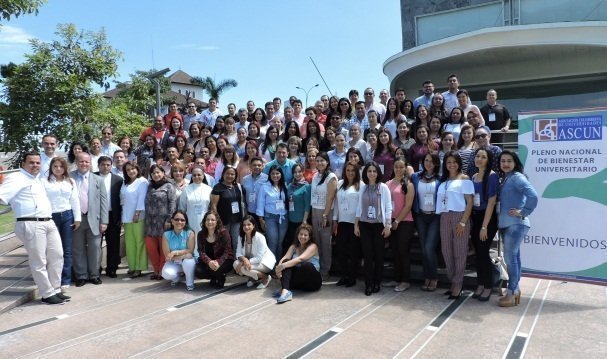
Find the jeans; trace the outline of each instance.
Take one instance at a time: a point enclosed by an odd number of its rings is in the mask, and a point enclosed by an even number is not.
[[[286,216],[282,216],[282,221],[280,215],[266,213],[264,217],[266,228],[266,238],[268,246],[276,258],[281,258],[282,254],[282,243],[285,237],[288,227],[288,221]]]
[[[437,272],[438,261],[437,258],[436,251],[440,238],[439,232],[440,228],[440,216],[435,214],[428,214],[420,213],[415,215],[415,221],[418,231],[422,254],[423,270],[425,279],[435,280],[438,279]]]
[[[70,285],[71,281],[72,253],[73,229],[72,224],[73,226],[74,220],[72,210],[67,210],[63,212],[52,213],[52,217],[53,221],[58,229],[62,244],[64,261],[61,276],[61,285]]]
[[[240,222],[235,222],[237,223],[232,223],[224,224],[224,225],[230,234],[231,240],[231,244],[233,253],[235,253],[236,252],[240,229]],[[198,248],[198,252],[202,249]]]
[[[509,277],[507,289],[513,293],[519,290],[519,284],[521,273],[520,246],[525,236],[529,230],[529,227],[521,224],[517,224],[504,228],[500,228],[500,234],[502,238],[504,246],[504,257],[508,272]]]

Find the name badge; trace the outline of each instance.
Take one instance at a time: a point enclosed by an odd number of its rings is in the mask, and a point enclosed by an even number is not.
[[[275,203],[275,208],[277,211],[281,211],[285,209],[284,202],[280,200]]]
[[[290,212],[294,212],[295,210],[295,208],[294,201],[289,201],[289,210]]]
[[[384,171],[384,165],[383,164],[379,164],[379,167],[383,175]]]
[[[368,218],[371,219],[375,219],[376,217],[376,211],[374,207],[372,206],[368,206],[367,215]]]
[[[255,193],[250,193],[249,192],[248,197],[249,204],[254,204],[256,202],[256,198]]]
[[[424,193],[423,200],[424,206],[434,206],[434,195],[431,193],[426,193],[425,195]]]
[[[474,206],[479,207],[481,204],[480,198],[480,194],[479,193],[475,193],[474,198]]]
[[[492,112],[490,113],[489,114],[489,122],[495,122],[496,120],[496,114]]]
[[[441,204],[442,211],[446,211],[448,206],[448,200],[446,194],[442,193],[438,193],[437,197],[439,204],[440,206]]]
[[[194,207],[194,213],[197,215],[202,215],[203,213],[203,205],[201,204],[195,204]]]
[[[231,203],[231,206],[232,214],[238,214],[239,212],[239,206],[238,202],[235,201]]]

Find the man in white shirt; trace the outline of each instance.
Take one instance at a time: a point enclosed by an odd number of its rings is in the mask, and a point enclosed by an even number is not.
[[[273,100],[274,115],[283,119],[283,112],[281,110],[282,101],[279,97],[275,97]],[[283,120],[283,124],[284,122],[284,118]]]
[[[188,132],[192,123],[195,122],[201,122],[202,116],[202,115],[197,112],[196,106],[194,102],[190,102],[187,106],[187,113],[184,117],[184,131]]]
[[[212,128],[215,126],[215,123],[218,116],[223,116],[222,111],[218,109],[217,104],[217,100],[214,98],[210,98],[208,104],[209,102],[209,108],[202,112],[201,116],[201,120],[204,126],[208,126]]]
[[[457,97],[457,93],[459,90],[459,86],[460,84],[456,74],[450,74],[447,79],[448,85],[448,90],[442,93],[444,100],[445,107],[448,114],[454,108],[459,106]],[[468,98],[468,104],[470,101]]]
[[[300,127],[303,125],[305,117],[306,117],[304,113],[302,113],[302,101],[296,98],[293,102],[293,107],[292,105],[293,111],[293,120],[297,122],[298,126]]]
[[[80,226],[73,234],[73,269],[76,280],[76,287],[81,287],[88,281],[96,285],[103,283],[100,278],[101,236],[107,228],[109,208],[107,193],[103,180],[91,172],[90,155],[84,152],[77,154],[77,170],[69,174],[75,181],[78,188],[82,219]]]
[[[266,102],[264,108],[265,106],[266,117],[269,123],[275,116],[275,114],[273,102]]]
[[[114,166],[112,167],[111,172],[115,175],[119,176],[124,179],[123,167],[124,165],[127,161],[125,153],[121,150],[119,150],[114,152],[113,158],[113,162]]]
[[[390,97],[387,89],[382,89],[379,94],[380,102],[383,106],[387,106],[387,102]]]
[[[71,298],[61,293],[61,275],[63,267],[63,253],[61,239],[57,228],[51,219],[52,215],[51,205],[39,176],[41,167],[40,154],[33,152],[29,152],[24,155],[22,162],[22,167],[19,172],[8,175],[0,188],[0,203],[11,205],[16,220],[14,233],[23,243],[28,255],[28,261],[32,274],[33,279],[37,286],[43,303],[50,304],[62,304]]]
[[[118,145],[112,143],[113,137],[113,130],[111,126],[107,126],[102,129],[102,141],[101,154],[109,157],[113,156],[114,152],[121,149]]]
[[[374,103],[374,90],[369,87],[364,90],[364,99],[365,113],[367,113],[371,110],[375,110],[378,115],[380,123],[385,115],[386,111],[386,107],[380,103]]]
[[[40,156],[41,162],[41,166],[40,173],[46,178],[49,174],[50,165],[50,161],[56,156],[55,152],[58,142],[58,140],[56,136],[52,134],[45,134],[42,139],[42,145],[44,152]]]
[[[98,161],[99,173],[97,173],[101,178],[104,184],[108,199],[108,225],[104,234],[106,245],[106,275],[111,278],[117,278],[116,272],[121,261],[120,252],[120,240],[121,222],[122,208],[120,204],[120,191],[123,184],[123,178],[115,174],[111,173],[112,165],[112,161],[111,157],[101,156]]]

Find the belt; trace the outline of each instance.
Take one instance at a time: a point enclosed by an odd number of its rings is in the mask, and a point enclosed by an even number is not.
[[[82,213],[81,211],[81,215],[83,216],[85,216],[89,213],[88,212],[86,213]]]
[[[436,212],[430,211],[419,211],[423,214],[430,215],[436,214]]]
[[[27,217],[20,217],[22,218],[17,218],[16,221],[28,221],[43,222],[51,220],[51,218],[45,217],[45,218]]]

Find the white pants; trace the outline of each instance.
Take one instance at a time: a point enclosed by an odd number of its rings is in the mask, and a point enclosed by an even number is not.
[[[181,263],[177,262],[169,261],[165,262],[162,272],[163,278],[167,280],[176,281],[179,279],[179,273],[184,271],[186,279],[186,285],[190,286],[194,285],[194,275],[195,267],[196,263],[194,258],[190,258],[188,259],[183,259]],[[166,272],[176,273],[173,276],[167,275]]]
[[[251,270],[247,270],[244,266],[240,268],[240,273],[238,274],[243,275],[249,277],[255,280],[259,279],[258,278],[258,274],[261,273],[268,274],[271,270],[271,269],[264,265],[260,263],[258,264],[252,264],[251,266]],[[237,267],[243,263],[239,260],[235,260],[233,264],[235,271]]]
[[[33,279],[37,286],[40,294],[42,298],[47,298],[54,295],[60,291],[61,281],[61,275],[63,267],[63,252],[61,238],[53,220],[44,222],[26,221],[18,221],[15,225],[15,234],[23,243],[28,255],[28,260]]]

